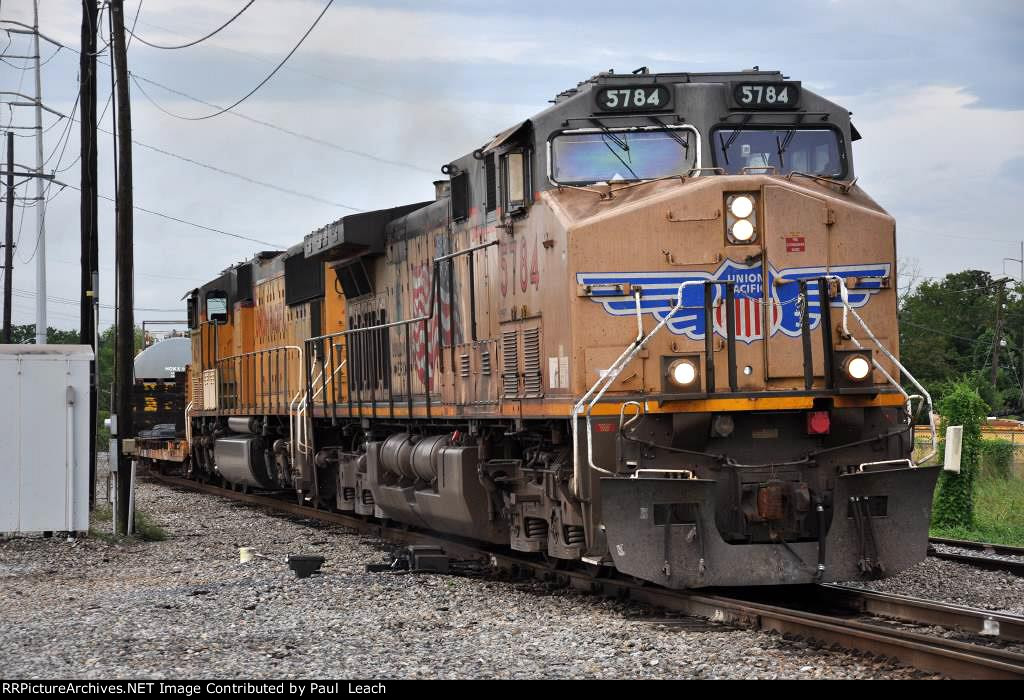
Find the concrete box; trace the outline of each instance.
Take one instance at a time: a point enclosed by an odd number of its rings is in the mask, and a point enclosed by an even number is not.
[[[0,345],[0,510],[0,532],[87,531],[89,524],[88,496],[89,440],[89,363],[93,357],[90,346],[66,345],[24,345]]]

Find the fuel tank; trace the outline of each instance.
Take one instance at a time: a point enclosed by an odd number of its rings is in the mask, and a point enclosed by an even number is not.
[[[267,466],[265,453],[262,440],[255,436],[244,436],[221,438],[215,441],[214,451],[216,471],[227,481],[233,484],[243,485],[255,488],[273,489],[278,487],[274,484]]]

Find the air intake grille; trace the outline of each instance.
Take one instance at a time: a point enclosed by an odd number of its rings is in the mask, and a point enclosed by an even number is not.
[[[491,354],[489,350],[481,350],[480,359],[480,371],[481,375],[490,376],[492,372],[491,363]]]
[[[524,379],[524,394],[528,399],[542,396],[543,386],[541,371],[540,328],[532,328],[523,331]]]
[[[503,396],[510,398],[518,394],[519,381],[518,360],[518,348],[517,331],[505,331],[502,335],[502,392]]]
[[[192,385],[191,400],[194,409],[198,409],[203,406],[203,399],[204,395],[203,388],[203,380],[200,373],[197,373],[192,376]]]
[[[460,354],[460,376],[463,378],[468,378],[470,375],[470,356],[467,354]]]

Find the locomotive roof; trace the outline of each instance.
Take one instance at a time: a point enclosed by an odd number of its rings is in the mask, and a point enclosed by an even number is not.
[[[504,129],[480,147],[443,165],[444,174],[450,177],[459,172],[473,172],[476,179],[481,178],[481,157],[526,144],[531,150],[534,192],[559,186],[548,179],[546,143],[560,132],[577,128],[605,128],[691,125],[707,134],[715,128],[743,128],[774,125],[826,126],[841,132],[845,148],[860,136],[850,122],[848,110],[814,93],[777,70],[753,69],[735,71],[651,73],[644,68],[628,73],[601,72],[556,95],[549,106],[526,119]],[[349,215],[305,235],[303,241],[284,252],[269,250],[225,271],[220,277],[200,289],[230,287],[238,273],[249,265],[254,274],[246,282],[258,281],[282,274],[285,259],[302,253],[306,258],[326,254],[335,259],[341,255],[357,257],[361,251],[372,254],[381,253],[385,238],[400,239],[448,217],[449,195],[438,195],[436,200]],[[608,87],[662,85],[672,100],[662,109],[603,111],[597,101]],[[783,83],[794,86],[799,99],[785,109],[751,108],[738,104],[734,91],[739,84]],[[712,166],[710,138],[701,138],[701,164]],[[852,158],[848,158],[847,179],[853,179]],[[480,193],[474,188],[471,205],[481,202]]]

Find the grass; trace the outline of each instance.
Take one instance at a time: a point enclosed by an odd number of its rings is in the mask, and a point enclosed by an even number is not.
[[[974,498],[975,508],[975,524],[973,528],[931,528],[930,536],[986,542],[1014,546],[1024,546],[1024,479],[1011,479],[1007,480],[987,478],[981,478],[976,482]]]
[[[135,515],[135,533],[130,537],[115,535],[111,532],[112,509],[109,504],[96,506],[92,515],[92,522],[89,532],[89,536],[109,542],[144,541],[162,541],[167,539],[167,533],[146,513],[136,510]],[[102,530],[97,527],[103,525]]]

